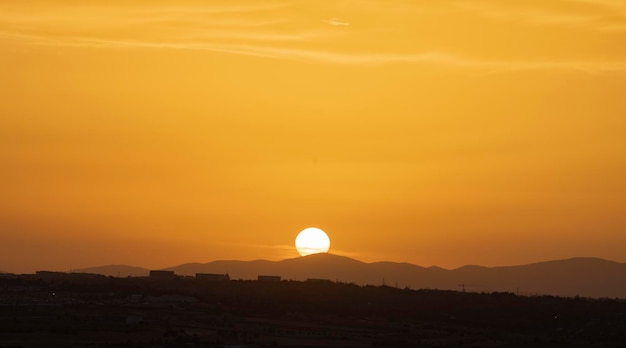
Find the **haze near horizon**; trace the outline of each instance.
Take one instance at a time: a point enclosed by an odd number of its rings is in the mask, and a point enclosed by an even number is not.
[[[304,227],[316,226],[327,232],[332,241],[331,252],[370,262],[384,260],[450,268],[471,264],[496,267],[588,255],[626,263],[626,118],[626,8],[620,0],[432,1],[193,1],[115,1],[2,1],[0,12],[0,270],[21,273],[44,269],[62,270],[108,264],[128,264],[151,268],[224,259],[283,259],[298,256],[292,243]]]

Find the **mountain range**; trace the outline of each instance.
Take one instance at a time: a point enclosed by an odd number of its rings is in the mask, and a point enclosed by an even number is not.
[[[597,258],[576,258],[543,262],[517,266],[489,267],[470,265],[450,270],[434,266],[427,268],[407,263],[385,262],[366,263],[343,256],[323,253],[279,261],[256,260],[252,261],[216,261],[205,263],[189,263],[167,268],[179,275],[193,276],[197,273],[228,273],[232,279],[256,279],[258,275],[276,275],[288,280],[324,279],[366,285],[383,285],[421,289],[434,289],[479,292],[513,292],[525,295],[544,295],[622,298],[626,298],[626,263],[620,263]],[[123,265],[114,265],[73,270],[76,272],[102,274],[109,276],[146,276],[150,273],[148,269]]]

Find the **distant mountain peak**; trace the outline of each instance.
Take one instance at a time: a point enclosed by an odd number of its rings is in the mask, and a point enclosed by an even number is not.
[[[345,256],[329,253],[315,253],[317,254],[312,254],[304,256],[288,259],[284,260],[280,262],[289,261],[317,261],[317,262],[321,261],[326,262],[349,262],[364,263],[364,262]]]
[[[469,265],[450,270],[434,266],[426,268],[408,263],[382,262],[367,263],[345,256],[328,253],[322,253],[277,261],[260,260],[248,261],[232,261],[222,260],[205,263],[192,263],[166,268],[180,275],[194,276],[198,273],[230,274],[231,279],[256,279],[260,275],[270,275],[279,276],[284,280],[292,280],[323,279],[360,284],[378,285],[385,284],[400,287],[458,290],[461,285],[467,291],[489,292],[494,291],[514,292],[522,294],[545,294],[566,296],[615,297],[626,298],[626,263],[620,263],[593,257],[579,257],[561,260],[548,261],[516,266],[488,267]],[[76,270],[75,272],[102,274],[110,276],[148,276],[149,269],[124,265],[110,265]]]

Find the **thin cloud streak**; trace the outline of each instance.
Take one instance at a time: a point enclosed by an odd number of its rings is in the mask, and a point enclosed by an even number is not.
[[[281,245],[260,244],[240,243],[220,243],[221,245],[231,247],[235,247],[247,249],[253,249],[257,251],[257,253],[268,259],[280,260],[298,257],[300,256],[295,247],[295,245],[279,244]]]
[[[175,31],[188,30],[201,28],[222,27],[228,28],[251,27],[267,27],[288,22],[287,19],[276,16],[264,16],[258,19],[242,18],[235,16],[240,13],[199,10],[187,13],[183,12],[169,12],[161,9],[150,11],[135,12],[129,11],[123,12],[118,10],[114,11],[97,11],[91,8],[91,11],[83,13],[78,11],[40,14],[30,14],[9,12],[0,13],[0,24],[9,25],[22,29],[46,31],[63,29],[100,30],[131,27],[136,30],[154,29],[153,25],[163,25]],[[184,26],[175,25],[184,22]]]
[[[186,32],[193,32],[216,28],[255,28],[270,27],[274,25],[287,23],[288,19],[276,12],[290,6],[285,3],[278,3],[265,5],[218,7],[207,6],[177,7],[168,6],[124,7],[92,6],[39,8],[38,11],[26,11],[8,7],[0,10],[0,27],[11,28],[17,31],[32,33],[50,34],[69,30],[73,32],[78,31],[84,33],[93,31],[109,33],[121,29],[131,30],[134,35],[144,33],[151,34],[155,32],[164,31],[174,35]],[[252,14],[255,18],[249,18]]]
[[[576,27],[596,31],[619,31],[626,23],[626,18],[615,18],[621,14],[613,11],[609,13],[604,13],[607,11],[593,13],[565,12],[560,12],[550,11],[546,8],[527,8],[523,9],[515,8],[507,8],[490,4],[470,4],[465,3],[456,5],[461,8],[479,15],[485,18],[506,22],[520,23],[535,26],[572,27]]]
[[[593,30],[620,30],[623,26],[617,22],[625,23],[626,19],[626,3],[621,0],[565,0],[574,3],[585,4],[597,7],[593,14],[572,9],[568,11],[556,10],[549,0],[539,6],[519,8],[516,4],[500,1],[475,1],[471,3],[463,0],[443,0],[435,2],[425,3],[398,2],[391,5],[383,6],[377,1],[362,1],[359,6],[371,12],[399,15],[441,16],[468,13],[474,13],[486,18],[531,25],[570,26],[578,26]]]
[[[126,18],[141,21],[147,18],[160,18],[169,19],[177,15],[192,16],[201,16],[209,14],[240,14],[261,12],[288,8],[290,5],[285,3],[270,4],[247,6],[213,7],[207,6],[203,7],[197,6],[176,6],[144,7],[136,8],[96,6],[62,7],[52,6],[54,7],[44,9],[39,13],[28,12],[20,16],[16,13],[12,13],[6,10],[0,13],[0,18],[4,21],[15,19],[21,21],[27,20],[31,22],[75,20],[89,21],[95,18],[110,19],[112,15],[119,16],[123,16]]]
[[[278,42],[285,41],[283,42],[298,41],[308,41],[323,37],[326,35],[320,31],[298,32],[282,34],[280,33],[267,33],[245,32],[219,31],[211,31],[204,33],[184,36],[184,39],[198,40],[202,40],[201,42],[212,39],[233,39],[255,41]]]
[[[76,38],[69,40],[48,40],[34,36],[21,36],[21,38],[30,38],[34,44],[64,47],[113,49],[161,49],[202,51],[305,62],[362,66],[370,66],[396,64],[431,64],[457,68],[471,69],[492,72],[507,72],[536,70],[549,70],[572,71],[591,73],[626,72],[626,62],[622,61],[599,62],[587,61],[501,61],[475,59],[439,52],[426,52],[406,54],[398,53],[377,54],[361,53],[344,53],[320,50],[296,49],[266,46],[195,43],[154,42],[144,41],[114,40],[105,40],[94,38]]]
[[[622,0],[568,0],[575,3],[580,3],[592,5],[605,8],[615,12],[622,15],[626,15],[626,3]]]
[[[370,52],[368,45],[355,49],[353,43],[367,39],[372,33],[366,28],[355,30],[345,22],[334,17],[315,26],[293,23],[294,18],[282,17],[275,10],[295,6],[284,2],[271,4],[218,7],[187,7],[175,6],[139,8],[109,7],[80,7],[73,9],[54,9],[49,13],[31,14],[6,12],[0,15],[0,38],[38,46],[46,46],[103,49],[148,49],[200,51],[312,63],[358,66],[375,66],[395,64],[428,65],[493,72],[536,71],[572,71],[586,73],[626,72],[626,59],[617,56],[612,60],[599,61],[571,58],[555,58],[551,60],[506,58],[489,59],[477,57],[471,53],[448,53],[458,52],[452,42],[450,47],[390,47]],[[585,14],[532,10],[516,11],[498,4],[468,4],[455,1],[448,1],[420,11],[467,11],[506,22],[517,23],[522,22],[536,25],[581,26],[608,31],[619,31],[626,28],[626,22],[604,20],[606,13]],[[604,0],[571,0],[577,2],[598,4],[612,8],[622,8],[615,2]],[[236,14],[262,12],[261,18],[251,19]],[[402,35],[402,27],[391,26],[388,35]],[[341,49],[339,44],[353,47],[350,52]],[[332,26],[342,26],[346,30],[333,30]],[[289,29],[277,24],[290,22]],[[412,4],[400,3],[413,9]],[[298,45],[305,42],[312,45]]]
[[[296,249],[295,244],[290,245],[288,244],[279,244],[275,245],[265,244],[237,243],[220,243],[220,245],[231,247],[236,247],[248,249],[264,250],[262,253],[269,259],[274,259],[278,258],[280,260],[300,257],[300,255]],[[331,242],[331,246],[328,252],[329,253],[336,255],[344,256],[357,259],[369,256],[362,253],[340,250],[335,248],[334,249]]]
[[[343,21],[338,18],[331,18],[331,19],[324,21],[326,23],[330,25],[337,26],[348,26],[351,24],[348,22]]]

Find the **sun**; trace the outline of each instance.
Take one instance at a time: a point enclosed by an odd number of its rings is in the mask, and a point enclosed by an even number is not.
[[[328,252],[330,245],[330,240],[327,234],[322,230],[318,228],[313,227],[309,227],[301,231],[297,236],[295,241],[295,245],[297,250],[301,256],[305,256],[318,253],[324,253]]]

